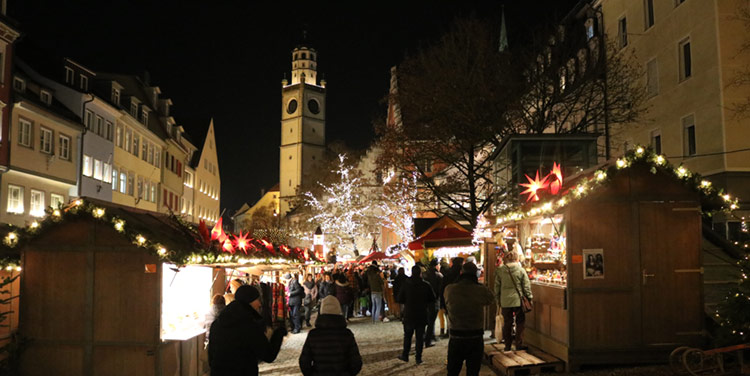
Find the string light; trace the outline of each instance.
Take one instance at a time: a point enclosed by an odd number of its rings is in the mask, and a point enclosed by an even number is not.
[[[208,241],[206,244],[195,243],[195,248],[201,251],[187,256],[185,251],[170,251],[160,244],[150,244],[144,235],[128,231],[125,221],[116,217],[106,218],[106,209],[88,204],[83,199],[77,199],[70,204],[69,208],[64,210],[56,209],[50,210],[45,218],[38,221],[34,221],[18,231],[9,231],[3,238],[3,244],[9,248],[16,248],[20,241],[30,239],[45,222],[59,222],[69,213],[75,215],[86,212],[94,218],[110,221],[115,230],[128,236],[137,245],[143,247],[157,255],[165,261],[179,265],[183,265],[191,262],[199,264],[210,264],[223,260],[229,262],[235,262],[238,258],[228,255],[220,258],[220,249]],[[305,251],[298,248],[285,248],[289,251],[283,255],[289,259],[274,257],[276,247],[269,242],[255,244],[253,239],[247,239],[246,244],[246,253],[251,252],[255,257],[249,259],[255,264],[266,264],[279,263],[282,259],[285,264],[309,262],[308,257],[305,257]],[[0,258],[0,267],[10,271],[22,271],[18,254]],[[194,231],[196,238],[200,238],[198,232],[189,224],[179,217],[173,216],[171,218],[188,231]],[[237,235],[227,234],[226,239],[233,235],[236,239]],[[313,258],[312,262],[321,262]],[[231,243],[227,239],[225,243]]]

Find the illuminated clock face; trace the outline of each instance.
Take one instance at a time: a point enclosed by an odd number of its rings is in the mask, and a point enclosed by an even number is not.
[[[298,104],[295,98],[288,102],[287,110],[288,114],[292,114],[296,111]]]
[[[310,112],[314,114],[318,114],[320,111],[319,103],[316,100],[312,99],[308,101],[308,107]]]

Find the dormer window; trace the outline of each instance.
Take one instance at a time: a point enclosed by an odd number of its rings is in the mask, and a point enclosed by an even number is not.
[[[111,99],[114,104],[119,105],[120,101],[120,90],[116,88],[113,88],[112,90],[112,94]]]
[[[88,90],[88,77],[82,74],[80,76],[80,89],[85,92],[89,91]]]
[[[130,108],[130,114],[135,118],[137,118],[138,108],[138,104],[135,102],[131,101]]]
[[[49,92],[45,90],[41,90],[40,93],[40,100],[46,104],[49,105],[51,105],[51,101],[52,97],[50,93]]]
[[[21,91],[21,92],[25,91],[26,87],[25,81],[22,79],[18,77],[14,77],[13,86],[14,90]]]
[[[148,111],[144,108],[142,111],[142,113],[141,120],[144,125],[148,125]]]
[[[71,86],[74,85],[74,72],[71,68],[67,67],[65,67],[65,80],[66,84],[71,85]]]

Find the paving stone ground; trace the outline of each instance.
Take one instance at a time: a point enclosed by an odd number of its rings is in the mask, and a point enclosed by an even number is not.
[[[371,318],[353,318],[348,327],[352,330],[357,341],[363,360],[363,368],[359,375],[412,375],[419,376],[446,375],[445,361],[447,357],[448,339],[440,340],[436,345],[423,351],[423,364],[417,366],[414,361],[413,348],[409,363],[404,363],[396,358],[400,353],[402,348],[403,334],[402,322],[398,321],[372,323]],[[298,359],[309,329],[305,328],[300,334],[291,334],[286,337],[276,361],[270,364],[260,363],[260,375],[299,375]],[[495,373],[484,364],[480,372],[481,376],[495,375]]]

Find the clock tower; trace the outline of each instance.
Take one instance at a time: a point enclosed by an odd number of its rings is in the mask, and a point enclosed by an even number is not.
[[[300,45],[292,50],[292,60],[291,83],[285,79],[282,82],[281,140],[280,153],[280,215],[285,215],[292,207],[292,201],[299,193],[298,188],[308,183],[309,177],[304,175],[313,170],[312,166],[324,158],[325,146],[325,80],[318,81],[317,62],[317,51],[304,45]]]

